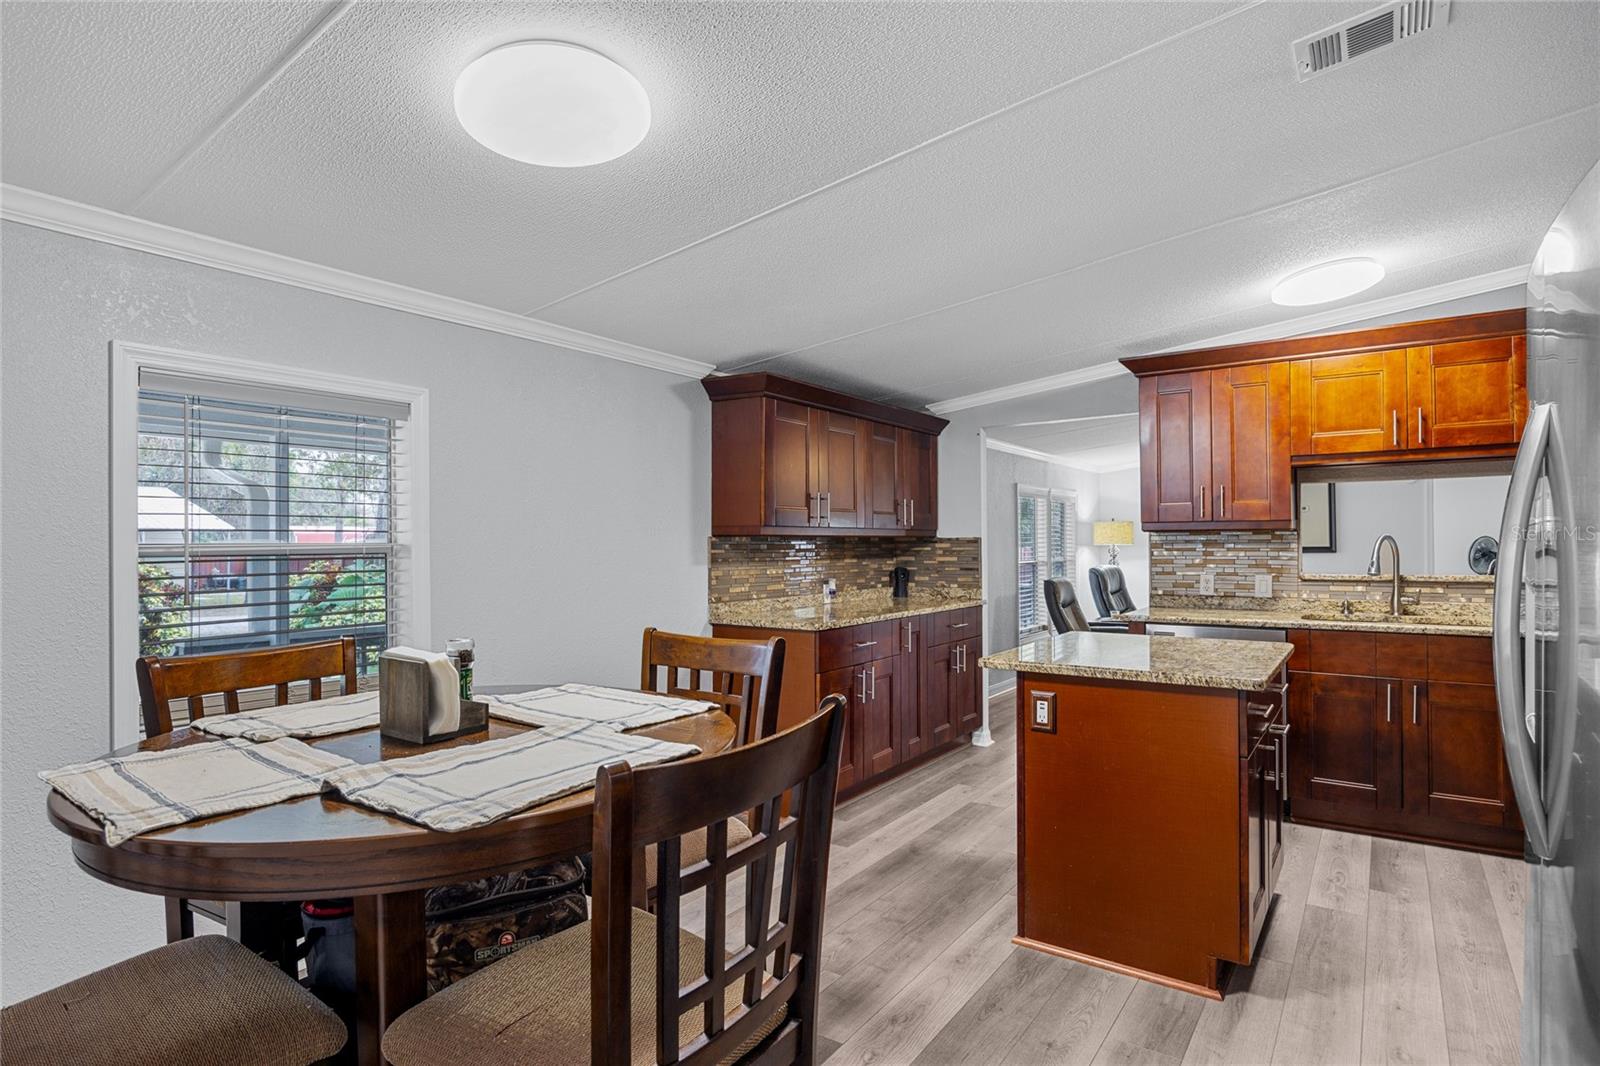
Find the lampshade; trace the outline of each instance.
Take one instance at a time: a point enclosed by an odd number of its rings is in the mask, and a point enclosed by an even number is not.
[[[1134,541],[1134,530],[1132,521],[1120,520],[1110,520],[1093,522],[1093,543],[1097,546],[1121,546],[1132,545]]]

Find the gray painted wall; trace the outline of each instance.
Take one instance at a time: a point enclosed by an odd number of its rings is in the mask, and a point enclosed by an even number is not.
[[[161,901],[103,885],[72,866],[65,838],[46,823],[37,771],[101,755],[107,749],[110,672],[133,663],[109,664],[108,342],[117,339],[425,386],[431,397],[432,634],[477,637],[482,683],[578,680],[623,684],[635,682],[638,633],[648,624],[702,633],[706,622],[706,540],[709,530],[709,407],[699,383],[592,356],[6,222],[0,376],[3,541],[0,545],[0,713],[4,713],[3,784],[3,1001],[11,1002],[163,941]]]

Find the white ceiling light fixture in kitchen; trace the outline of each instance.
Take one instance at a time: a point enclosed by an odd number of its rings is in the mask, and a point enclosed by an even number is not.
[[[453,100],[459,122],[473,138],[497,153],[527,164],[552,167],[582,167],[613,160],[638,146],[651,126],[649,98],[640,82],[622,66],[589,49],[557,40],[521,41],[496,48],[469,64],[457,79]]]
[[[1372,258],[1359,257],[1332,261],[1306,268],[1291,274],[1279,281],[1272,290],[1271,298],[1274,303],[1284,306],[1304,306],[1335,301],[1363,291],[1378,283],[1386,275],[1383,266]]]

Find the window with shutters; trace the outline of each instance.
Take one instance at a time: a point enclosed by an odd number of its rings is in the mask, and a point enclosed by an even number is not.
[[[1076,550],[1076,511],[1075,494],[1020,485],[1017,489],[1017,545],[1018,634],[1021,639],[1047,631],[1051,625],[1045,600],[1044,581],[1052,579],[1070,579]]]
[[[378,653],[400,640],[412,598],[408,587],[414,564],[409,537],[411,404],[397,400],[138,366],[135,409],[136,465],[133,520],[119,525],[137,543],[131,582],[137,585],[137,655],[175,656],[261,649],[354,636],[359,677],[375,683]]]

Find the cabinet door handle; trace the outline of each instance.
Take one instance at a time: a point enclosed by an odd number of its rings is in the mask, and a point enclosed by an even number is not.
[[[1206,518],[1207,488],[1203,483],[1200,488],[1199,498],[1200,506],[1200,519]]]
[[[1278,724],[1268,725],[1268,730],[1279,737],[1277,747],[1280,760],[1279,772],[1280,789],[1283,794],[1287,794],[1288,782],[1288,760],[1287,737],[1290,731],[1291,723],[1286,722]]]
[[[870,675],[870,699],[875,701],[876,697],[876,668],[874,664],[873,666],[869,667]]]
[[[908,527],[915,525],[916,503],[915,498],[908,498],[907,499],[908,518],[906,523]]]
[[[1385,709],[1386,717],[1386,723],[1392,722],[1392,684],[1386,683],[1385,687],[1386,691],[1386,705]]]
[[[1273,784],[1275,789],[1282,790],[1279,781],[1279,770],[1281,765],[1280,744],[1275,741],[1271,746],[1273,753],[1273,768],[1271,774],[1263,771],[1262,777]]]
[[[819,494],[819,503],[824,500],[826,501],[826,511],[822,518],[822,523],[827,526],[831,526],[831,492]]]
[[[1392,417],[1391,421],[1392,425],[1391,429],[1392,447],[1399,448],[1398,429],[1398,409],[1392,409],[1391,413]]]
[[[1419,446],[1425,443],[1423,416],[1423,409],[1419,406],[1417,409],[1417,434]]]
[[[867,684],[866,680],[867,676],[867,671],[864,667],[858,674],[859,685],[858,690],[858,700],[864,702],[867,700]]]
[[[905,645],[904,650],[908,652],[912,651],[912,623],[908,621],[904,623],[905,635]]]
[[[816,512],[820,510],[816,505],[817,496],[814,494],[807,494],[807,525],[813,525],[817,523]]]
[[[1418,724],[1418,708],[1420,684],[1414,684],[1412,695],[1412,722],[1414,726]]]
[[[907,501],[904,497],[897,500],[897,522],[902,526],[909,526],[908,511],[906,505]]]
[[[1218,505],[1216,515],[1219,518],[1226,518],[1225,493],[1225,484],[1218,486]]]

